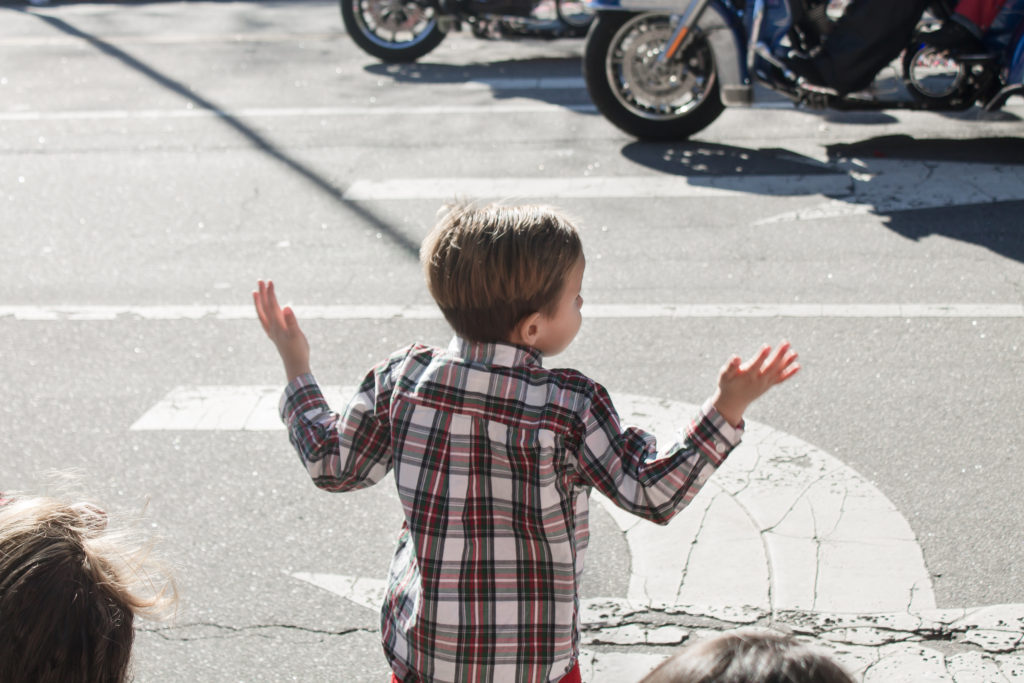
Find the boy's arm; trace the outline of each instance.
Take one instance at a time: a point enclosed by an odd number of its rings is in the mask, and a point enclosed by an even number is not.
[[[623,429],[605,390],[599,386],[586,417],[586,431],[580,461],[581,473],[585,479],[623,509],[658,523],[666,523],[693,498],[738,443],[742,435],[743,413],[749,404],[775,384],[785,381],[797,371],[796,355],[784,344],[771,356],[771,349],[763,349],[745,365],[733,356],[720,371],[718,391],[704,405],[700,414],[677,443],[659,457],[654,436],[635,428]]]
[[[309,344],[290,307],[281,307],[278,303],[273,281],[261,282],[253,293],[254,305],[263,330],[275,345],[283,363],[288,380],[280,405],[280,414],[288,429],[289,438],[317,486],[329,490],[351,490],[371,485],[381,479],[390,468],[390,434],[386,424],[376,414],[376,375],[372,370],[342,415],[332,412],[310,370]]]
[[[284,365],[287,377],[289,382],[301,375],[310,373],[310,349],[307,339],[299,326],[293,310],[287,306],[282,308],[278,303],[273,282],[259,280],[257,290],[252,292],[256,312],[265,333],[275,345]]]
[[[354,490],[374,484],[381,480],[391,468],[389,424],[379,417],[376,405],[378,391],[376,370],[371,370],[343,412],[339,414],[331,411],[314,377],[309,374],[300,375],[292,380],[286,388],[280,403],[280,415],[288,430],[289,439],[316,485],[324,490],[339,491]]]

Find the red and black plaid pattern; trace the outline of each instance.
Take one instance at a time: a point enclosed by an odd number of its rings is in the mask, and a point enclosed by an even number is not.
[[[623,427],[604,387],[573,370],[545,370],[536,350],[505,344],[477,344],[456,338],[446,351],[417,344],[401,350],[371,370],[342,414],[331,412],[313,376],[296,377],[282,396],[281,413],[291,440],[317,486],[332,491],[352,490],[377,483],[391,470],[406,517],[391,566],[381,620],[384,649],[393,669],[403,683],[422,681],[510,681],[530,683],[557,681],[572,668],[578,653],[578,587],[588,540],[588,492],[594,486],[625,510],[663,524],[687,504],[741,438],[711,406],[706,406],[677,442],[659,456],[654,436],[634,427]]]

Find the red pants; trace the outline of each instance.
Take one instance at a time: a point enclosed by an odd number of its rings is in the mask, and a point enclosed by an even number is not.
[[[582,683],[582,681],[578,661],[571,670],[562,678],[561,678],[559,683]],[[401,683],[401,681],[392,673],[391,679],[391,683]]]
[[[1006,0],[959,0],[955,9],[955,13],[959,14],[973,22],[983,33],[990,27],[996,16],[1004,4]]]

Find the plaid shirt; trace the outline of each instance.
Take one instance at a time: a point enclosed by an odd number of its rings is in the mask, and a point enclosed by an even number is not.
[[[578,587],[588,540],[588,492],[593,486],[628,512],[664,524],[692,499],[742,436],[707,404],[682,439],[659,457],[654,436],[636,428],[623,428],[605,389],[575,370],[543,369],[538,351],[506,344],[471,343],[456,337],[446,351],[417,344],[402,350],[372,369],[343,413],[331,413],[312,375],[298,376],[285,390],[280,409],[292,442],[317,486],[334,492],[357,489],[379,482],[391,469],[406,517],[391,565],[381,619],[383,645],[391,667],[402,681],[509,681],[535,683],[559,680],[576,662],[579,640]]]

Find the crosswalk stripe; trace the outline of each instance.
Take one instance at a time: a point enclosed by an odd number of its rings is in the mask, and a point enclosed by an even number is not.
[[[728,197],[737,195],[766,194],[774,196],[845,195],[851,191],[851,179],[846,173],[819,173],[815,174],[718,176],[687,179],[672,175],[611,176],[607,177],[498,177],[401,178],[384,180],[358,180],[349,185],[342,196],[351,201],[416,199],[429,199],[460,196],[473,197],[636,198]]]
[[[799,303],[762,304],[754,303],[716,304],[650,303],[588,304],[584,308],[584,317],[591,319],[683,319],[706,318],[781,318],[834,319],[850,318],[873,319],[965,319],[1002,318],[1016,319],[1024,317],[1024,304],[994,303],[880,303],[876,304],[844,303],[827,304]],[[79,322],[108,322],[122,320],[247,320],[256,318],[251,305],[48,305],[0,305],[0,320],[48,322],[64,321]],[[381,305],[298,305],[294,307],[301,320],[438,320],[443,317],[435,305]]]
[[[643,522],[594,492],[590,501],[605,510],[624,534],[632,561],[626,599],[638,603],[745,605],[769,612],[794,609],[824,609],[832,611],[868,611],[935,608],[931,584],[914,532],[893,504],[877,488],[835,458],[794,437],[748,420],[743,442],[679,520],[666,528]],[[281,385],[177,386],[129,427],[132,432],[177,431],[267,431],[284,429],[276,407],[282,391]],[[614,393],[612,397],[624,422],[644,426],[667,444],[697,410],[696,406],[665,399]],[[339,410],[355,392],[355,386],[322,386],[328,404]],[[664,555],[664,547],[678,547],[682,552]],[[731,539],[724,547],[719,538]],[[794,457],[801,465],[793,469]]]
[[[392,115],[409,116],[439,115],[540,113],[565,110],[583,113],[596,113],[596,107],[591,103],[557,104],[541,102],[504,102],[493,104],[381,105],[353,106],[281,108],[265,107],[230,110],[184,107],[180,109],[108,110],[34,111],[0,112],[0,122],[12,122],[114,120],[150,120],[196,118],[220,118],[229,117],[241,119],[306,117],[360,117]]]

